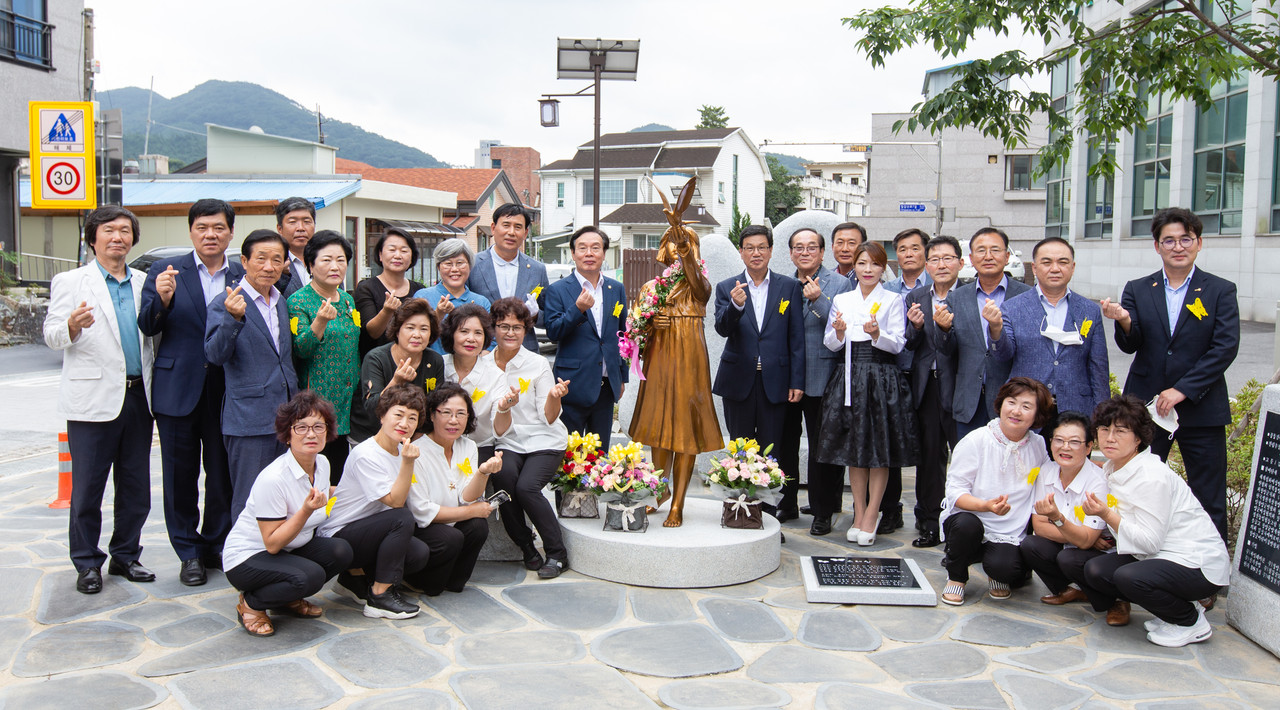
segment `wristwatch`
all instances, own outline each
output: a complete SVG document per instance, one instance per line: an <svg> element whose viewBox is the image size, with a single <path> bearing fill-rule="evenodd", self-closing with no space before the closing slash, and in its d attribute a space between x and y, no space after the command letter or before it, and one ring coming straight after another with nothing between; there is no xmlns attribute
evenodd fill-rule
<svg viewBox="0 0 1280 710"><path fill-rule="evenodd" d="M1064 523L1064 519L1060 518L1051 521L1055 526L1059 528L1063 527Z"/></svg>

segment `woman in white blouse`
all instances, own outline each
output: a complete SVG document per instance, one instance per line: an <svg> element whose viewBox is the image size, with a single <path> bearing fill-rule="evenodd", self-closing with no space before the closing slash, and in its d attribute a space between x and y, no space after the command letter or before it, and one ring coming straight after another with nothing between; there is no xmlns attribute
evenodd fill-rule
<svg viewBox="0 0 1280 710"><path fill-rule="evenodd" d="M521 549L525 566L545 579L554 578L568 567L568 558L555 512L542 490L559 469L568 441L568 430L559 419L562 397L567 393L570 382L566 380L555 381L548 360L522 347L525 334L534 327L534 320L525 304L517 298L503 298L494 303L491 310L497 334L497 345L492 357L496 365L504 371L506 390L494 405L493 420L497 449L503 456L501 471L494 476L494 487L509 492L512 500L500 506L501 519L509 536ZM527 513L543 542L545 559L534 546L532 533L524 520Z"/></svg>
<svg viewBox="0 0 1280 710"><path fill-rule="evenodd" d="M226 539L223 554L227 580L241 592L237 606L239 621L250 635L266 637L276 632L266 610L275 609L303 618L321 617L322 609L306 600L330 579L350 565L353 552L347 541L315 536L315 529L326 519L324 510L329 492L329 463L320 453L327 443L338 438L333 405L307 389L278 408L275 425L277 437L290 448L257 476L244 509Z"/></svg>
<svg viewBox="0 0 1280 710"><path fill-rule="evenodd" d="M882 246L870 241L856 248L854 266L857 288L834 297L823 342L832 351L844 350L844 359L832 373L823 395L818 461L847 467L856 512L845 539L867 547L875 542L880 502L888 482L888 468L914 465L917 453L915 412L910 388L895 359L905 344L905 318L901 296L886 290L881 283L888 259Z"/></svg>
<svg viewBox="0 0 1280 710"><path fill-rule="evenodd" d="M426 395L425 435L416 441L421 453L416 461L407 504L414 516L417 526L415 536L429 546L430 556L427 566L420 571L406 576L406 581L430 597L438 595L443 591L462 592L473 571L488 534L487 517L494 508L483 498L489 477L501 469L502 454L483 459L476 445L467 435L475 431L477 423L474 409L466 392L458 384L449 382Z"/></svg>
<svg viewBox="0 0 1280 710"><path fill-rule="evenodd" d="M493 456L495 438L492 420L493 403L507 391L505 373L494 364L492 354L486 351L494 339L493 322L488 310L476 304L463 304L454 310L452 316L443 322L440 341L444 349L445 376L448 381L460 384L471 402L475 414L470 421L474 423L474 432L469 431L468 436L478 447L480 460L486 461Z"/></svg>
<svg viewBox="0 0 1280 710"><path fill-rule="evenodd" d="M1103 535L1106 525L1099 517L1084 515L1081 507L1087 493L1105 500L1109 490L1105 475L1100 467L1089 459L1094 440L1091 420L1083 414L1069 411L1061 414L1043 430L1048 439L1053 460L1042 466L1033 488L1034 512L1031 519L1034 534L1026 536L1019 546L1024 560L1037 574L1051 592L1040 601L1052 605L1061 605L1085 599L1083 567L1088 561L1114 547L1109 534Z"/></svg>
<svg viewBox="0 0 1280 710"><path fill-rule="evenodd" d="M1053 413L1053 398L1045 385L1028 377L1015 377L1001 386L995 399L999 409L997 418L965 436L952 452L940 521L946 548L942 562L949 575L941 601L954 606L963 604L970 565L980 561L989 579L989 596L996 600L1009 599L1012 587L1024 584L1029 572L1019 550L1034 505L1033 487L1047 458L1043 437L1031 430L1043 427Z"/></svg>
<svg viewBox="0 0 1280 710"><path fill-rule="evenodd" d="M1130 395L1112 397L1098 406L1093 417L1100 448L1109 461L1104 467L1114 501L1089 495L1083 503L1084 513L1102 518L1116 539L1116 554L1095 558L1084 565L1085 589L1098 612L1117 602L1122 606L1123 623L1128 623L1130 602L1141 605L1157 618L1145 622L1149 642L1173 648L1207 640L1213 633L1199 600L1213 597L1229 583L1230 559L1222 537L1186 483L1148 448L1156 428L1143 402Z"/></svg>

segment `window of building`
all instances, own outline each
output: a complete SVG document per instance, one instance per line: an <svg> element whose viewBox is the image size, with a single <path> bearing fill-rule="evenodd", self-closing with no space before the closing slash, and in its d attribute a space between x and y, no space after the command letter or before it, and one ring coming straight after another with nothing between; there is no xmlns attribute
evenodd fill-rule
<svg viewBox="0 0 1280 710"><path fill-rule="evenodd" d="M1245 146L1248 100L1248 73L1243 73L1233 80L1219 83L1210 89L1215 102L1212 107L1197 116L1196 125L1192 208L1203 221L1205 233L1240 234L1244 193Z"/></svg>
<svg viewBox="0 0 1280 710"><path fill-rule="evenodd" d="M496 169L502 169L502 160L497 158L491 158L491 168Z"/></svg>
<svg viewBox="0 0 1280 710"><path fill-rule="evenodd" d="M632 247L636 249L659 249L661 240L661 234L632 234Z"/></svg>
<svg viewBox="0 0 1280 710"><path fill-rule="evenodd" d="M601 205L618 205L638 202L638 179L627 179L625 180L601 180L600 199ZM593 204L593 180L587 178L583 183L583 206L589 206Z"/></svg>
<svg viewBox="0 0 1280 710"><path fill-rule="evenodd" d="M45 0L0 0L0 58L9 59L28 64L34 64L44 67L52 67L51 54L51 34L53 26L47 23L48 16Z"/></svg>
<svg viewBox="0 0 1280 710"><path fill-rule="evenodd" d="M1271 232L1280 232L1280 92L1277 96L1276 119L1276 132L1274 144L1273 173L1273 206L1271 220Z"/></svg>
<svg viewBox="0 0 1280 710"><path fill-rule="evenodd" d="M851 178L851 184L855 186L859 185L860 180L859 177L855 176Z"/></svg>
<svg viewBox="0 0 1280 710"><path fill-rule="evenodd" d="M739 169L739 156L735 154L732 161L732 206L737 207L739 203L738 197Z"/></svg>
<svg viewBox="0 0 1280 710"><path fill-rule="evenodd" d="M719 181L717 194L718 202L722 204L725 202L725 181Z"/></svg>
<svg viewBox="0 0 1280 710"><path fill-rule="evenodd" d="M811 169L808 176L822 178L822 171L819 169Z"/></svg>
<svg viewBox="0 0 1280 710"><path fill-rule="evenodd" d="M556 207L564 207L564 183L558 182L556 185Z"/></svg>
<svg viewBox="0 0 1280 710"><path fill-rule="evenodd" d="M1066 237L1069 233L1071 194L1071 180L1068 155L1050 167L1045 177L1046 201L1046 218L1045 237ZM1052 108L1056 111L1065 113L1070 111L1073 104L1074 76L1070 56L1054 65L1050 72ZM1051 131L1049 137L1051 142L1059 137L1057 131Z"/></svg>
<svg viewBox="0 0 1280 710"><path fill-rule="evenodd" d="M1169 180L1171 169L1172 100L1162 95L1149 93L1145 85L1139 87L1139 97L1145 103L1146 125L1135 132L1134 141L1134 188L1132 234L1139 235L1149 233L1150 217L1158 210L1169 206Z"/></svg>
<svg viewBox="0 0 1280 710"><path fill-rule="evenodd" d="M1108 176L1090 177L1086 176L1085 227L1085 238L1108 238L1113 234L1114 188L1113 177ZM1115 145L1111 140L1089 139L1089 169L1091 170L1106 156L1114 163Z"/></svg>
<svg viewBox="0 0 1280 710"><path fill-rule="evenodd" d="M1036 155L1006 155L1006 189L1011 191L1020 190L1045 189L1045 180L1044 175L1032 177L1038 162Z"/></svg>
<svg viewBox="0 0 1280 710"><path fill-rule="evenodd" d="M843 177L842 173L833 173L832 180L838 183L843 181Z"/></svg>

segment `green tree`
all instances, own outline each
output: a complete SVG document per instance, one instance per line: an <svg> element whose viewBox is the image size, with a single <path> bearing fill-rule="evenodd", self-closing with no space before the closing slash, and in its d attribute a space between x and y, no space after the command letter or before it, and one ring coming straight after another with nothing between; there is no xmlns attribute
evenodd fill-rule
<svg viewBox="0 0 1280 710"><path fill-rule="evenodd" d="M798 177L790 172L787 168L779 159L772 155L766 157L772 180L765 183L765 213L771 223L777 224L791 214L802 201L802 195Z"/></svg>
<svg viewBox="0 0 1280 710"><path fill-rule="evenodd" d="M735 204L732 209L732 217L730 229L727 235L730 241L736 248L740 246L740 234L746 227L751 225L751 221L749 213L740 212L738 206Z"/></svg>
<svg viewBox="0 0 1280 710"><path fill-rule="evenodd" d="M1092 0L915 0L906 6L889 6L864 11L842 22L861 34L855 43L875 67L883 67L896 52L918 45L930 47L944 58L960 57L976 37L992 34L1009 36L1011 27L1042 39L1052 50L1036 57L1012 49L956 67L957 82L913 107L911 117L894 125L935 132L947 127L973 127L1014 147L1025 142L1034 114L1047 113L1051 139L1040 151L1039 171L1065 162L1076 134L1105 138L1143 126L1146 97L1162 94L1168 99L1193 101L1201 111L1212 108L1211 89L1243 72L1255 71L1269 77L1280 77L1280 40L1275 9L1260 9L1249 15L1250 4L1242 0L1167 0L1142 13L1124 16L1106 27L1092 28L1087 25ZM1054 104L1048 92L1018 90L1027 81L1048 74L1056 64L1075 59L1079 66L1073 102ZM1114 174L1115 156L1105 156L1089 169L1092 176Z"/></svg>
<svg viewBox="0 0 1280 710"><path fill-rule="evenodd" d="M728 117L725 113L723 107L717 106L703 105L699 110L700 120L694 129L726 128L728 125Z"/></svg>

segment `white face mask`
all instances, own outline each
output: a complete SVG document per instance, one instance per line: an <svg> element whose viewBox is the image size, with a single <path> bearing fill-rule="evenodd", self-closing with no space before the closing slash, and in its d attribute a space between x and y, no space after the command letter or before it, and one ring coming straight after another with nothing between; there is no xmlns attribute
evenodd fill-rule
<svg viewBox="0 0 1280 710"><path fill-rule="evenodd" d="M1082 345L1084 341L1077 330L1069 331L1065 331L1053 325L1048 325L1040 332L1043 336L1061 345Z"/></svg>
<svg viewBox="0 0 1280 710"><path fill-rule="evenodd" d="M1174 434L1179 427L1178 418L1178 413L1175 408L1171 408L1167 416L1159 416L1156 404L1159 396L1153 398L1147 404L1147 408L1154 422L1163 429L1169 432L1169 438L1172 439Z"/></svg>

